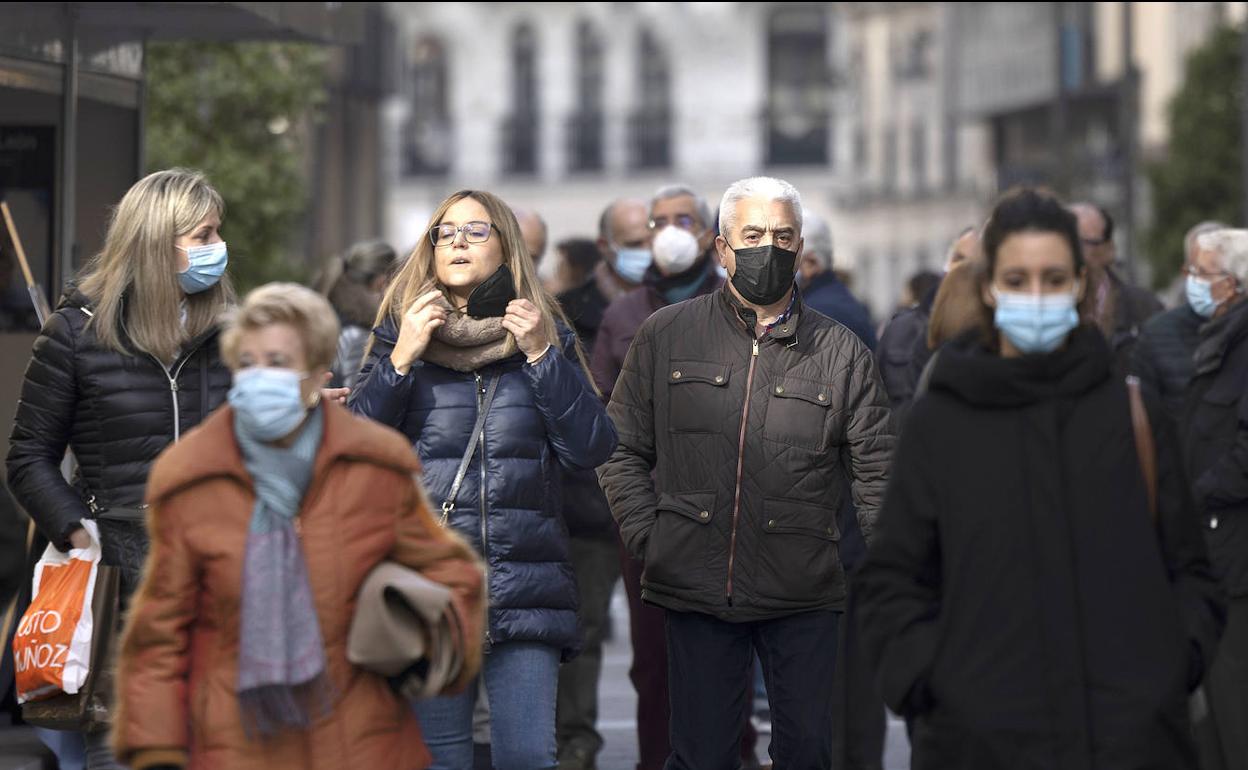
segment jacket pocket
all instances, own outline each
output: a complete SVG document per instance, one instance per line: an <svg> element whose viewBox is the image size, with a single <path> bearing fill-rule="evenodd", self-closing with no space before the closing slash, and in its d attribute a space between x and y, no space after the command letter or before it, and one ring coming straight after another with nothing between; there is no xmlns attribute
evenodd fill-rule
<svg viewBox="0 0 1248 770"><path fill-rule="evenodd" d="M832 388L824 383L790 377L776 379L771 389L764 426L764 438L785 444L815 450L827 449L829 431L828 426L832 396Z"/></svg>
<svg viewBox="0 0 1248 770"><path fill-rule="evenodd" d="M715 531L709 525L714 517L716 493L712 490L676 494L660 494L656 520L647 541L645 553L644 580L675 589L698 589L709 573L707 564Z"/></svg>
<svg viewBox="0 0 1248 770"><path fill-rule="evenodd" d="M667 376L669 410L668 423L672 432L719 433L725 430L725 417L730 411L728 383L731 375L731 367L726 364L685 360L672 360L669 365Z"/></svg>
<svg viewBox="0 0 1248 770"><path fill-rule="evenodd" d="M836 521L836 510L801 501L777 498L764 499L759 550L758 591L762 596L792 604L813 604L842 598L844 591L844 578L839 558L839 531Z"/></svg>

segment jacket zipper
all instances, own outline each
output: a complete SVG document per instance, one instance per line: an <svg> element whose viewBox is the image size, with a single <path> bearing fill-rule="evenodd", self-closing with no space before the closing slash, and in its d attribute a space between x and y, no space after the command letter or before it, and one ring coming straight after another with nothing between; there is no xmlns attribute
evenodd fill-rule
<svg viewBox="0 0 1248 770"><path fill-rule="evenodd" d="M177 380L184 366L194 354L194 350L188 356L184 358L178 364L176 370L171 373L169 368L154 357L151 358L158 363L169 381L174 418L174 442L180 441L180 408L178 400L179 386L178 388Z"/></svg>
<svg viewBox="0 0 1248 770"><path fill-rule="evenodd" d="M733 594L733 576L738 524L739 518L745 444L752 390L752 385L759 353L759 341L755 337L752 341L752 350L746 385L746 391L742 413L738 449L738 460L736 473L728 568L726 591L728 603L731 607Z"/></svg>
<svg viewBox="0 0 1248 770"><path fill-rule="evenodd" d="M489 558L487 514L485 427L484 423L478 440L480 471L480 508L479 515L481 528L482 548L485 565L486 592L488 598L490 573ZM486 391L483 380L480 374L474 372L476 384L478 410L479 414L484 408L484 395ZM485 652L490 652L493 644L487 612L485 640Z"/></svg>

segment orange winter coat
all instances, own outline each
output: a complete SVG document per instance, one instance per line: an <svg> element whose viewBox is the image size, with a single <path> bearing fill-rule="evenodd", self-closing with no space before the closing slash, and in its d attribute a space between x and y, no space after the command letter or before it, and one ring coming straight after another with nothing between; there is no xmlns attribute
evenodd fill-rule
<svg viewBox="0 0 1248 770"><path fill-rule="evenodd" d="M158 458L148 482L150 553L141 587L133 600L120 649L113 740L118 759L138 770L157 764L187 765L194 770L348 770L423 770L431 760L409 706L394 695L382 678L355 668L346 658L346 641L360 585L371 569L386 559L396 561L454 589L454 603L463 627L467 666L451 690L462 688L479 670L484 609L482 567L469 547L434 521L414 475L421 469L408 441L393 430L354 416L337 404L325 404L324 438L316 456L314 473L297 520L336 700L331 712L303 731L285 731L265 740L248 738L240 718L236 689L243 558L255 496L234 435L232 409L224 407Z"/></svg>

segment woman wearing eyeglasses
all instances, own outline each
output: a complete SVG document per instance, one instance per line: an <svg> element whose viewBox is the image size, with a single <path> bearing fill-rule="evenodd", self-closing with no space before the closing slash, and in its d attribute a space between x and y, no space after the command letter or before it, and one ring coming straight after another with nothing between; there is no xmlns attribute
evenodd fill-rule
<svg viewBox="0 0 1248 770"><path fill-rule="evenodd" d="M486 562L489 602L482 676L490 705L493 764L500 770L532 770L556 766L555 705L559 662L575 653L578 643L575 587L560 508L562 471L592 469L606 460L616 445L616 433L591 383L572 332L553 298L542 288L510 207L491 193L467 190L454 193L438 207L422 240L386 292L351 404L354 410L406 433L422 461L425 484L446 525L468 538ZM417 703L416 710L437 768L466 770L472 766L472 713L478 687L471 686L464 694Z"/></svg>

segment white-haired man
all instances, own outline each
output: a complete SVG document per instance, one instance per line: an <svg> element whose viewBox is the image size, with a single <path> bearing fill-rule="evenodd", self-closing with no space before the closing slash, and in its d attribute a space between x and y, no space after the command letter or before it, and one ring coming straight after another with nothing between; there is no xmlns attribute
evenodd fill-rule
<svg viewBox="0 0 1248 770"><path fill-rule="evenodd" d="M825 219L808 210L802 210L804 248L799 257L799 271L803 304L843 324L856 334L871 351L875 349L877 339L868 310L837 277L833 269L833 242L831 230Z"/></svg>
<svg viewBox="0 0 1248 770"><path fill-rule="evenodd" d="M831 763L830 725L838 626L847 584L837 548L840 499L848 476L862 534L870 542L894 440L887 401L870 351L850 330L818 313L805 311L795 288L796 259L803 246L800 196L787 182L762 176L733 183L722 198L716 249L730 282L716 292L658 310L638 330L608 407L620 437L619 449L598 472L627 548L644 563L643 599L667 610L672 752L667 769L732 770L739 763L738 746L749 703L747 673L757 650L769 685L773 730L770 752L778 768L828 768Z"/></svg>
<svg viewBox="0 0 1248 770"><path fill-rule="evenodd" d="M1202 276L1196 264L1197 240L1200 235L1227 227L1219 222L1206 221L1193 226L1184 237L1185 298L1178 306L1154 316L1143 325L1138 340L1131 353L1131 373L1160 398L1172 419L1179 420L1193 370L1192 357L1199 341L1199 330L1211 317L1216 308L1211 298L1204 294L1207 278Z"/></svg>
<svg viewBox="0 0 1248 770"><path fill-rule="evenodd" d="M1226 628L1213 660L1206 662L1206 688L1220 752L1225 768L1248 768L1248 302L1244 302L1248 281L1248 229L1223 229L1198 236L1192 274L1202 283L1193 293L1201 310L1208 306L1211 320L1201 327L1193 359L1194 371L1181 427L1196 505L1203 519L1210 560L1228 595Z"/></svg>

